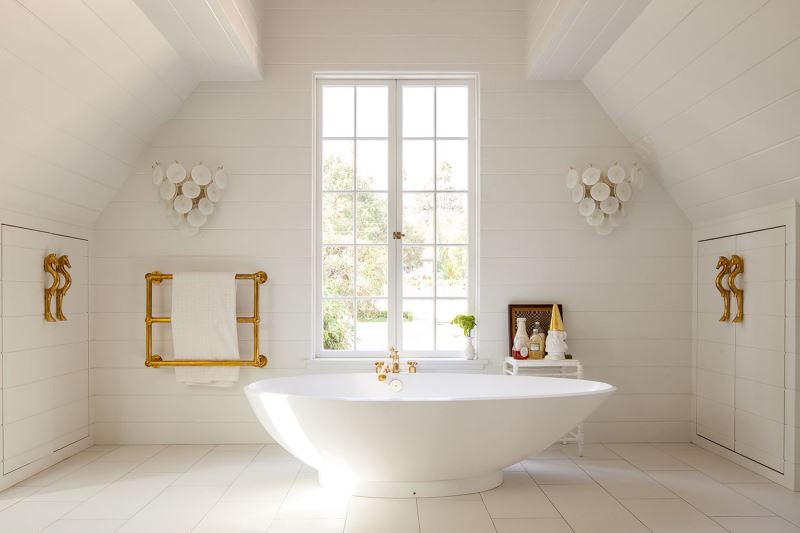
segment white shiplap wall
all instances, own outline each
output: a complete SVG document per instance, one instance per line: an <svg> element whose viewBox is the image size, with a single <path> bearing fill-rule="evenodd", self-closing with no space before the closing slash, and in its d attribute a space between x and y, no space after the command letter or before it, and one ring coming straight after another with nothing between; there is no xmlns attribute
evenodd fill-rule
<svg viewBox="0 0 800 533"><path fill-rule="evenodd" d="M563 185L563 175L570 164L628 162L634 158L628 144L581 82L527 82L524 55L524 6L522 0L414 0L395 10L395 2L274 0L267 3L264 82L201 83L175 117L158 130L153 145L97 224L95 235L92 372L94 434L97 442L242 442L267 439L239 390L191 389L176 384L171 370L144 368L144 273L150 270L221 269L250 272L263 268L271 276L264 297L263 351L272 358L268 370L243 370L241 384L269 375L303 372L310 351L312 176L312 70L427 70L480 72L481 133L480 356L492 361L486 371L497 372L507 347L506 305L513 301L562 301L571 350L586 363L588 377L613 382L620 390L593 418L588 428L589 438L607 440L688 440L690 406L691 229L687 220L655 181L638 194L623 228L607 239L596 236L577 213ZM153 159L224 163L232 183L208 228L189 240L169 228L150 184L149 168Z"/></svg>
<svg viewBox="0 0 800 533"><path fill-rule="evenodd" d="M651 3L586 77L585 82L626 137L649 162L650 167L692 221L710 220L790 198L800 199L800 173L796 163L800 132L800 72L796 67L800 58L800 2L795 0L678 0Z"/></svg>
<svg viewBox="0 0 800 533"><path fill-rule="evenodd" d="M0 120L3 124L0 134L0 157L4 161L0 173L0 207L90 227L130 174L154 129L165 119L172 115L196 84L194 76L165 39L131 0L67 0L56 2L45 0L0 0Z"/></svg>

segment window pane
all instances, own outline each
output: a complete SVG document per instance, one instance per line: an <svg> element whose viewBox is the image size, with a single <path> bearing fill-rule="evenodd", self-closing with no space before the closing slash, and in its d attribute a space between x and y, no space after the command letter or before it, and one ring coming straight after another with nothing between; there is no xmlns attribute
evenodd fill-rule
<svg viewBox="0 0 800 533"><path fill-rule="evenodd" d="M436 155L437 159L436 167L437 171L437 190L468 190L468 140L447 140L445 141L437 141Z"/></svg>
<svg viewBox="0 0 800 533"><path fill-rule="evenodd" d="M357 274L357 296L386 296L388 292L388 246L359 246L357 249L357 260L356 264Z"/></svg>
<svg viewBox="0 0 800 533"><path fill-rule="evenodd" d="M467 314L467 300L443 300L439 299L437 303L436 336L436 350L463 350L464 337L462 329L450 323L457 314Z"/></svg>
<svg viewBox="0 0 800 533"><path fill-rule="evenodd" d="M465 246L445 246L437 248L437 295L441 297L466 297L468 293L467 289L468 271L468 248Z"/></svg>
<svg viewBox="0 0 800 533"><path fill-rule="evenodd" d="M434 350L434 304L433 300L409 300L405 299L403 303L402 349L407 350Z"/></svg>
<svg viewBox="0 0 800 533"><path fill-rule="evenodd" d="M354 265L353 246L325 246L323 250L322 279L322 290L323 296L353 296Z"/></svg>
<svg viewBox="0 0 800 533"><path fill-rule="evenodd" d="M384 86L362 86L357 87L356 122L357 120L356 130L357 137L387 137L388 133L388 88Z"/></svg>
<svg viewBox="0 0 800 533"><path fill-rule="evenodd" d="M388 234L388 193L357 193L356 197L357 205L357 226L356 237L358 243L364 243L379 244L387 242Z"/></svg>
<svg viewBox="0 0 800 533"><path fill-rule="evenodd" d="M468 193L439 193L437 196L437 243L448 244L466 244L468 241Z"/></svg>
<svg viewBox="0 0 800 533"><path fill-rule="evenodd" d="M402 270L403 268L403 296L410 297L429 297L434 295L433 281L434 259L434 246L407 246L406 244L403 248Z"/></svg>
<svg viewBox="0 0 800 533"><path fill-rule="evenodd" d="M354 136L354 87L340 86L325 86L322 90L322 109L323 113L322 122L322 137L350 137Z"/></svg>
<svg viewBox="0 0 800 533"><path fill-rule="evenodd" d="M402 93L402 129L404 137L434 137L434 87L424 87L404 86Z"/></svg>
<svg viewBox="0 0 800 533"><path fill-rule="evenodd" d="M354 327L353 304L353 300L323 300L322 304L323 312L323 348L327 350L352 350L354 342Z"/></svg>
<svg viewBox="0 0 800 533"><path fill-rule="evenodd" d="M325 140L322 145L322 156L323 160L322 165L323 190L331 191L338 190L353 190L354 183L353 176L353 141L335 141Z"/></svg>
<svg viewBox="0 0 800 533"><path fill-rule="evenodd" d="M405 233L404 242L411 243L420 243L432 244L434 241L434 193L403 193L402 224L403 232Z"/></svg>
<svg viewBox="0 0 800 533"><path fill-rule="evenodd" d="M356 167L357 177L356 181L358 190L388 190L388 141L374 140L358 140L356 146Z"/></svg>
<svg viewBox="0 0 800 533"><path fill-rule="evenodd" d="M434 141L419 140L403 141L403 154L402 158L403 166L402 173L404 190L434 190L434 173L435 169L434 152Z"/></svg>
<svg viewBox="0 0 800 533"><path fill-rule="evenodd" d="M323 231L323 244L352 244L354 238L353 197L353 193L323 193L322 229Z"/></svg>
<svg viewBox="0 0 800 533"><path fill-rule="evenodd" d="M356 350L366 350L370 349L379 350L386 350L388 347L388 305L387 300L383 299L357 300L357 330Z"/></svg>
<svg viewBox="0 0 800 533"><path fill-rule="evenodd" d="M436 121L437 137L468 137L468 89L464 86L460 87L450 86L442 86L437 87L436 102Z"/></svg>

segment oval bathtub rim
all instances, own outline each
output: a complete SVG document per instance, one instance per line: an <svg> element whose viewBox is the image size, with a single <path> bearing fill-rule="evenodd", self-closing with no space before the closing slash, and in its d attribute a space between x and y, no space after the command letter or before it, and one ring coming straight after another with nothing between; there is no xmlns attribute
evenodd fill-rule
<svg viewBox="0 0 800 533"><path fill-rule="evenodd" d="M243 390L248 397L252 395L256 396L267 395L284 397L303 398L318 400L357 403L388 402L417 403L475 401L494 401L527 400L603 395L609 395L618 390L616 386L603 382L583 379L579 381L603 385L602 389L548 394L509 395L485 397L466 396L452 397L434 397L416 398L394 397L356 397L340 395L319 395L256 390L256 386L262 382L280 379L289 379L322 374L300 374L292 376L284 376L261 379L244 386ZM572 378L529 376L506 376L512 378L541 377L545 379L552 379L570 381L576 381ZM333 373L324 375L333 378L337 376L347 376L368 374L370 373ZM481 375L504 376L495 374L441 373L438 375L452 375L477 376Z"/></svg>

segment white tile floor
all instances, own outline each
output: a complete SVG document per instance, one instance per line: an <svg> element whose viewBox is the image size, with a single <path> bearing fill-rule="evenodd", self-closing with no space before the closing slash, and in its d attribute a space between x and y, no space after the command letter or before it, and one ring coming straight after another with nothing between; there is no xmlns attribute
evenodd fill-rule
<svg viewBox="0 0 800 533"><path fill-rule="evenodd" d="M275 445L169 446L97 446L72 457L0 494L0 532L21 533L31 531L97 533L108 532L143 532L402 533L618 533L635 532L678 533L720 532L747 533L800 533L800 494L791 492L724 459L690 444L591 444L581 459L572 446L557 445L508 469L502 486L486 493L447 498L415 499L377 499L341 496L318 487L315 474Z"/></svg>

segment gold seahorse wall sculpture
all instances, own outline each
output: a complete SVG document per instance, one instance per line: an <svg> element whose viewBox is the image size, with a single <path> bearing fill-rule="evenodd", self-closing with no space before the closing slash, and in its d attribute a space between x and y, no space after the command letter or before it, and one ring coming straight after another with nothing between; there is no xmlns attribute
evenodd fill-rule
<svg viewBox="0 0 800 533"><path fill-rule="evenodd" d="M64 321L68 320L63 311L63 303L64 297L70 288L72 283L72 279L67 269L72 267L67 255L63 255L58 258L58 271L63 278L63 284L60 285L56 293L56 316L59 320Z"/></svg>
<svg viewBox="0 0 800 533"><path fill-rule="evenodd" d="M744 261L742 257L738 255L732 255L730 261L731 266L729 275L728 276L728 285L736 300L737 308L737 313L733 320L734 323L741 323L743 320L743 289L736 285L736 277L744 273Z"/></svg>
<svg viewBox="0 0 800 533"><path fill-rule="evenodd" d="M729 258L724 256L719 257L716 267L719 271L715 279L715 284L718 291L723 299L723 313L719 321L726 322L730 320L731 312L731 294L733 294L737 307L736 315L731 322L740 323L743 321L743 289L737 285L736 279L739 275L744 273L744 259L738 255L733 255Z"/></svg>
<svg viewBox="0 0 800 533"><path fill-rule="evenodd" d="M48 322L55 322L56 320L51 311L51 302L59 286L58 259L55 253L50 253L44 259L44 271L52 276L52 282L49 287L45 287L44 292L44 319Z"/></svg>
<svg viewBox="0 0 800 533"><path fill-rule="evenodd" d="M730 260L726 257L720 255L716 267L719 271L716 277L715 282L716 287L723 299L723 313L719 320L721 322L727 322L730 317L730 310L731 292L729 288L723 285L730 272Z"/></svg>
<svg viewBox="0 0 800 533"><path fill-rule="evenodd" d="M43 266L45 272L51 276L52 281L44 290L44 318L47 322L66 321L67 319L63 312L63 303L64 297L70 288L72 283L72 279L67 269L72 267L71 266L68 256L64 255L58 257L56 253L51 253L45 256ZM56 313L54 318L52 311L52 301L55 296L56 303ZM60 281L63 276L63 283Z"/></svg>

